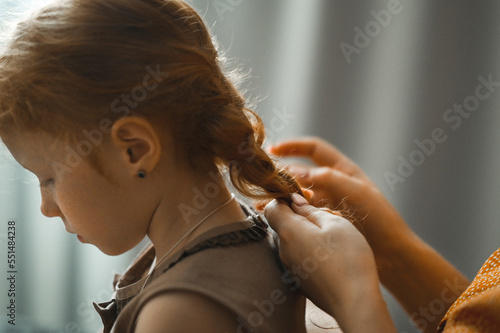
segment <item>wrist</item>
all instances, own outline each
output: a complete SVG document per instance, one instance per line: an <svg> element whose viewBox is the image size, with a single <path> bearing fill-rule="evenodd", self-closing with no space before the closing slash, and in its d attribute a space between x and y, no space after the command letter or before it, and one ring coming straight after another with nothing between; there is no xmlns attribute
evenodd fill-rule
<svg viewBox="0 0 500 333"><path fill-rule="evenodd" d="M404 268L408 261L408 258L416 253L420 252L423 248L427 246L424 241L417 236L407 225L397 211L386 209L393 212L382 217L376 217L377 220L385 220L390 227L384 228L386 230L372 238L367 235L367 239L373 251L378 272L380 279L383 284L386 279L396 272Z"/></svg>
<svg viewBox="0 0 500 333"><path fill-rule="evenodd" d="M388 242L386 247L376 257L377 270L379 275L380 281L384 286L391 285L400 281L401 277L400 274L406 274L409 268L414 266L411 264L417 259L425 255L429 250L429 246L420 238L410 230L409 232L399 234L394 236L393 240Z"/></svg>
<svg viewBox="0 0 500 333"><path fill-rule="evenodd" d="M336 305L332 305L331 311L333 311L334 317L344 333L349 333L353 332L360 333L366 332L375 333L382 332L387 333L392 332L396 332L395 328L382 295L378 284L367 285L361 288L358 288L351 293L349 298L340 304Z"/></svg>

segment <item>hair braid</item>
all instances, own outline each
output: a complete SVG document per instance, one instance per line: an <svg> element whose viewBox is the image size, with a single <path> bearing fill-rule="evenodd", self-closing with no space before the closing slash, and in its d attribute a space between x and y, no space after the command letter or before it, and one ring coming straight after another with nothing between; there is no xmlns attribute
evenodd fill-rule
<svg viewBox="0 0 500 333"><path fill-rule="evenodd" d="M235 162L238 166L231 174L231 179L233 183L242 193L249 192L253 185L260 187L263 191L258 198L281 198L288 199L290 194L294 193L298 193L302 194L301 188L294 178L283 169L279 168L272 159L262 147L265 137L265 130L264 125L260 117L253 111L246 109L247 113L251 115L254 120L254 125L249 121L255 135L249 135L246 144L247 146L245 150L248 154L247 158L243 153L240 159Z"/></svg>
<svg viewBox="0 0 500 333"><path fill-rule="evenodd" d="M256 199L282 198L288 202L290 194L297 193L303 195L300 186L295 179L284 170L278 167L274 161L262 147L265 136L264 124L259 116L251 110L233 107L227 107L221 113L225 119L218 124L212 124L212 140L207 140L216 144L213 148L216 164L220 167L227 167L230 179L234 187L245 196Z"/></svg>

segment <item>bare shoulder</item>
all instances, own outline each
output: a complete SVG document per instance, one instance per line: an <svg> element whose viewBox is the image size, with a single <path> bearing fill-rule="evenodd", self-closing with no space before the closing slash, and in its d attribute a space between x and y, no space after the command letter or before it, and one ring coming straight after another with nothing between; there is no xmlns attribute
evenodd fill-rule
<svg viewBox="0 0 500 333"><path fill-rule="evenodd" d="M212 332L216 333L233 332L237 331L238 324L236 315L222 305L200 294L192 292L176 291L157 296L147 303L141 311L136 325L135 332L148 333L163 333L167 331L182 333L186 332Z"/></svg>

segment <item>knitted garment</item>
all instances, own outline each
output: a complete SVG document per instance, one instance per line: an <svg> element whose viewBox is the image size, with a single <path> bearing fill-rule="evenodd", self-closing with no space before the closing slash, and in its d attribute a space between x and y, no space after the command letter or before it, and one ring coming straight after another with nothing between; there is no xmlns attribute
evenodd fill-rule
<svg viewBox="0 0 500 333"><path fill-rule="evenodd" d="M438 328L438 332L449 333L470 333L474 332L489 333L496 333L500 332L500 248L490 256L490 257L482 267L471 284L449 309Z"/></svg>

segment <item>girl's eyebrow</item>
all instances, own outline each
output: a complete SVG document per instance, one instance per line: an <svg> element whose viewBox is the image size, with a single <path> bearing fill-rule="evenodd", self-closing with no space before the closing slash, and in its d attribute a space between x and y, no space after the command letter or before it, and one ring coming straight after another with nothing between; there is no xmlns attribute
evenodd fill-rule
<svg viewBox="0 0 500 333"><path fill-rule="evenodd" d="M42 165L41 161L39 159L38 163L31 163L26 161L18 162L23 168L33 173L35 173L35 170L41 165Z"/></svg>

